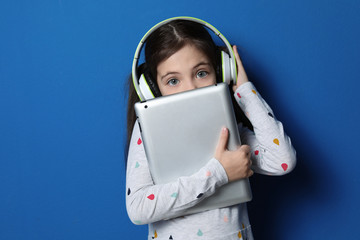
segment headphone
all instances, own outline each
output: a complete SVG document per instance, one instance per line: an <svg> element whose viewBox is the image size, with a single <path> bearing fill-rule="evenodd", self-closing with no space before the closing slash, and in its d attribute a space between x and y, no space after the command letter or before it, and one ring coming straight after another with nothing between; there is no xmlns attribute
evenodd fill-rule
<svg viewBox="0 0 360 240"><path fill-rule="evenodd" d="M231 46L225 37L214 27L208 23L200 19L195 18L191 17L175 17L164 20L154 26L144 35L139 43L135 52L132 68L132 77L134 86L137 93L141 101L145 101L156 97L161 96L161 94L157 87L156 83L151 78L150 74L145 70L143 64L138 68L138 63L140 56L141 51L146 41L150 34L160 27L172 21L177 20L185 20L194 22L199 23L210 30L221 39L226 46L228 51L229 52L221 51L221 81L229 84L231 83L236 84L237 78L237 71L235 57L233 50ZM138 71L141 72L140 79L138 76Z"/></svg>

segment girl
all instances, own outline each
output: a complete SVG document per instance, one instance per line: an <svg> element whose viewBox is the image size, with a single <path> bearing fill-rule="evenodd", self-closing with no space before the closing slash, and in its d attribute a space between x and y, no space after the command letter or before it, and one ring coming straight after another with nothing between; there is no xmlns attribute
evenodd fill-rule
<svg viewBox="0 0 360 240"><path fill-rule="evenodd" d="M247 77L235 45L233 49L235 55L238 72L237 83L233 87L235 100L250 121L249 128L245 127L246 119L240 117L239 129L242 145L235 151L226 150L228 132L226 128L222 129L219 140L212 159L196 173L191 176L180 177L177 181L166 184L154 185L148 165L134 111L134 103L139 100L131 80L129 80L128 123L128 140L129 148L128 152L126 186L127 190L126 203L128 214L132 222L136 224L149 224L149 239L253 239L247 211L246 203L219 209L211 210L195 214L178 217L185 210L199 203L204 198L197 198L193 193L203 192L205 197L212 195L219 187L230 182L249 177L255 172L270 175L282 175L291 171L294 167L296 162L295 153L289 138L284 132L282 124L274 116L272 111ZM219 49L214 43L210 35L203 25L193 21L175 19L156 29L146 40L145 53L145 64L140 67L140 71L147 71L153 80L155 91L159 95L167 95L211 85L218 81Z"/></svg>

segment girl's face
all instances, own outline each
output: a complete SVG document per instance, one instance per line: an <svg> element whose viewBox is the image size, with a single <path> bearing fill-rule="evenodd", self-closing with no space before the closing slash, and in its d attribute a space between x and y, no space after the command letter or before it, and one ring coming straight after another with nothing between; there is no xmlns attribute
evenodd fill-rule
<svg viewBox="0 0 360 240"><path fill-rule="evenodd" d="M185 91L207 86L212 85L216 83L216 75L209 59L204 53L191 44L187 44L164 61L157 66L157 82L162 95L168 95Z"/></svg>

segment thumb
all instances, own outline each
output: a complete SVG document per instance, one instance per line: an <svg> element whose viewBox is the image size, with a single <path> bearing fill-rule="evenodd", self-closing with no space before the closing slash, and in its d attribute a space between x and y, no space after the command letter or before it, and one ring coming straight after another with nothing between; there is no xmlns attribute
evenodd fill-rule
<svg viewBox="0 0 360 240"><path fill-rule="evenodd" d="M229 136L228 129L225 127L223 127L221 131L218 143L216 149L215 153L215 157L217 160L221 160L219 159L222 153L227 150L228 134Z"/></svg>

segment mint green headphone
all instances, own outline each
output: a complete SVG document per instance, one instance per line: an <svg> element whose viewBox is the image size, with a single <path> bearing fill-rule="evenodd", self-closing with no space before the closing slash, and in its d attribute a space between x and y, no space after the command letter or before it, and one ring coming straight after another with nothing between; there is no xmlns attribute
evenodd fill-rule
<svg viewBox="0 0 360 240"><path fill-rule="evenodd" d="M135 52L132 68L132 77L134 86L140 100L143 101L151 99L156 97L159 95L158 90L154 89L154 82L148 74L142 73L138 78L138 63L141 51L146 41L150 34L163 25L175 20L184 20L196 22L201 24L210 30L216 35L220 38L225 45L228 51L229 52L221 51L221 78L222 82L231 83L236 84L237 78L237 73L235 57L233 50L231 46L225 37L214 27L208 23L200 19L195 18L191 17L183 17L175 17L167 19L159 23L154 26L144 35L139 43Z"/></svg>

